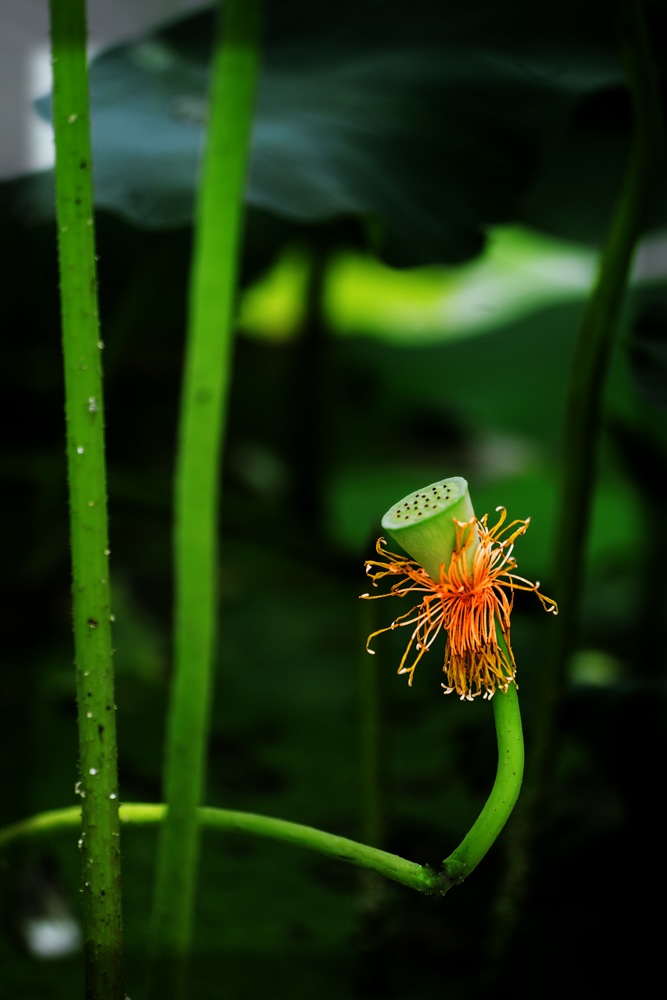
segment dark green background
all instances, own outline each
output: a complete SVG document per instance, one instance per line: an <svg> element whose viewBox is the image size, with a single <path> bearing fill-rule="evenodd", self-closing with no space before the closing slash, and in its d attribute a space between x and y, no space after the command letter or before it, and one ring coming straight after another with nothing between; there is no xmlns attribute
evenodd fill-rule
<svg viewBox="0 0 667 1000"><path fill-rule="evenodd" d="M358 685L368 663L380 671L386 820L384 846L419 862L437 862L454 848L484 801L496 767L491 710L441 697L438 656L419 667L412 691L395 674L401 637L382 638L372 662L363 652L366 633L393 618L395 607L357 601L382 514L400 495L447 475L467 477L478 514L502 505L533 522L517 553L522 571L552 596L552 550L565 392L582 302L551 307L475 338L423 347L331 335L318 302L317 277L339 247L367 248L395 266L460 263L482 252L488 226L509 221L599 246L630 139L631 113L616 52L613 3L343 2L332 6L287 0L271 4L250 178L243 283L254 280L288 242L300 241L316 260L310 307L301 335L281 344L246 335L237 341L221 506L220 633L207 803L272 814L362 838ZM563 989L597 994L628 974L638 995L660 969L660 928L650 912L665 890L659 824L665 750L663 469L665 454L665 291L660 285L628 296L606 393L598 479L577 649L605 655L599 684L576 668L559 714L553 788L544 813L525 911L507 952L493 960L497 894L512 827L469 881L440 901L365 879L355 870L269 842L205 834L191 995L230 998L484 997L492 987L526 998ZM145 46L120 49L99 59L92 75L101 308L105 366L121 793L126 801L158 801L165 710L171 661L171 485L185 321L192 196L205 104L207 18L194 18ZM50 212L51 176L8 182L0 190L3 337L2 400L3 649L0 692L4 822L75 802L76 752L55 235ZM8 998L61 998L79 995L79 959L40 964L21 947L22 920L52 883L76 912L78 877L75 833L16 849L3 858L0 965ZM127 829L123 836L129 994L140 998L156 831ZM530 759L531 721L551 621L528 596L516 602L513 632ZM665 64L666 5L647 4L659 68ZM651 229L664 223L664 191L655 191ZM524 456L519 465L506 459L508 442Z"/></svg>

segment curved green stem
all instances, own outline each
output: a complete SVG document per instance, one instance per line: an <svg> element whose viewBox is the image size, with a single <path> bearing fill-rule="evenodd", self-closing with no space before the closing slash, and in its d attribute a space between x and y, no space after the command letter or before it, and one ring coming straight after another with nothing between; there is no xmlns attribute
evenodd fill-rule
<svg viewBox="0 0 667 1000"><path fill-rule="evenodd" d="M206 828L265 837L302 848L376 872L389 879L421 892L434 893L445 891L449 886L442 886L440 877L433 869L367 845L304 825L256 814L201 806L196 812L197 824ZM79 826L81 812L77 806L38 814L0 830L0 850L23 838L43 835ZM119 810L121 822L128 825L149 825L160 824L166 819L167 807L163 804L126 803Z"/></svg>
<svg viewBox="0 0 667 1000"><path fill-rule="evenodd" d="M198 826L270 838L365 868L421 892L443 894L470 874L486 854L502 830L513 809L521 788L524 758L521 721L516 688L511 684L506 694L496 693L493 700L498 746L498 765L494 786L480 815L461 843L444 862L440 872L379 849L305 825L257 814L200 806L195 812ZM39 814L0 830L0 850L23 837L42 835L78 825L80 810L74 807ZM147 825L162 823L168 811L164 804L127 803L120 806L120 819L124 824Z"/></svg>
<svg viewBox="0 0 667 1000"><path fill-rule="evenodd" d="M511 684L506 694L499 691L492 698L498 745L498 761L496 777L492 790L478 818L459 846L443 863L443 876L454 884L460 883L471 873L484 857L501 832L513 810L519 795L523 778L524 760L524 748L518 696L515 685Z"/></svg>
<svg viewBox="0 0 667 1000"><path fill-rule="evenodd" d="M91 1000L116 1000L124 995L122 964L122 926L116 730L111 636L104 419L94 237L85 16L85 0L51 0L51 24L53 67L53 117L56 157L55 173L66 408L74 637L78 712L80 780L76 788L82 799L81 822L83 928L86 995Z"/></svg>

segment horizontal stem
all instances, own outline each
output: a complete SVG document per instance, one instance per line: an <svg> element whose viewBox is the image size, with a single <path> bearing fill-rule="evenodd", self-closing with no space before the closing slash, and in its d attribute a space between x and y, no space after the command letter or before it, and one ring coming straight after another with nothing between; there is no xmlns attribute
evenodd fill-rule
<svg viewBox="0 0 667 1000"><path fill-rule="evenodd" d="M317 852L326 856L371 870L415 890L427 893L439 893L450 887L450 882L443 886L441 877L432 869L387 852L309 826L257 814L201 806L197 812L200 826L223 831L242 833L265 837ZM81 818L80 807L74 807L40 813L0 830L0 850L20 839L79 827ZM120 806L119 815L122 824L149 825L161 823L167 813L165 804L128 803Z"/></svg>

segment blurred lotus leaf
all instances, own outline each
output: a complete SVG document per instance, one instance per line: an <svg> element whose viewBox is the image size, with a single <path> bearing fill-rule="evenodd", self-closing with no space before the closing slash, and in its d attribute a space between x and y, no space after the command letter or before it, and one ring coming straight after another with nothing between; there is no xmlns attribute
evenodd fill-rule
<svg viewBox="0 0 667 1000"><path fill-rule="evenodd" d="M395 0L344 0L323 6L300 0L282 0L268 4L264 62L253 139L247 203L296 225L343 217L361 220L364 237L391 264L405 266L468 260L482 250L486 226L514 220L572 237L598 239L603 230L628 149L632 119L616 44L613 7L601 0L544 6L522 1L475 0L463 5L431 0L415 0L408 6ZM91 79L96 197L99 205L144 226L174 226L190 221L206 105L206 80L213 33L212 10L175 22L152 36L108 51L93 62ZM667 20L667 8L655 3L649 10L652 21ZM48 99L39 108L48 115Z"/></svg>

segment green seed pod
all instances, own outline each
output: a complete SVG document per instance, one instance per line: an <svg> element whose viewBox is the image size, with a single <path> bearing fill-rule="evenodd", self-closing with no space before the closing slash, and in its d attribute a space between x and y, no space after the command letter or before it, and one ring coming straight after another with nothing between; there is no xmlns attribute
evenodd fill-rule
<svg viewBox="0 0 667 1000"><path fill-rule="evenodd" d="M429 485L410 494L391 507L381 520L382 528L437 582L440 577L441 564L449 565L456 540L456 521L466 523L471 522L475 516L469 495L467 481L460 477L452 477ZM475 546L470 546L469 552L472 559Z"/></svg>

